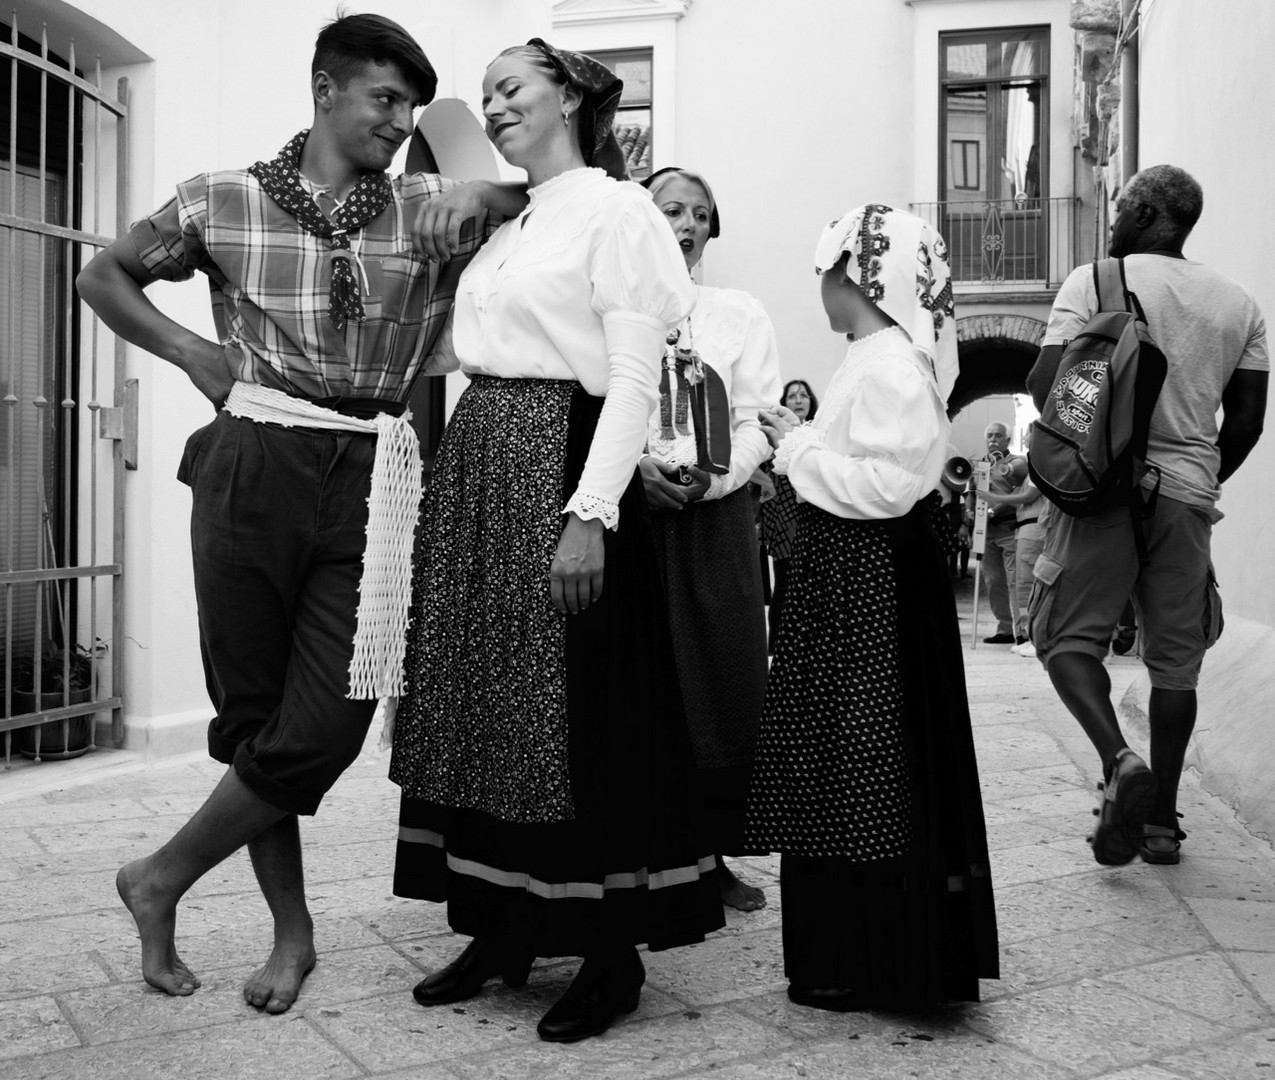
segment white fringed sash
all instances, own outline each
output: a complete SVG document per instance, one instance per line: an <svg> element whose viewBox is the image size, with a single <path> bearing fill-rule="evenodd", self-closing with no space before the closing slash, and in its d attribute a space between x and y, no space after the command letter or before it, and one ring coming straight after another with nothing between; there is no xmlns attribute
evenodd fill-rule
<svg viewBox="0 0 1275 1080"><path fill-rule="evenodd" d="M352 417L260 385L239 381L235 382L225 406L229 414L249 420L286 426L373 433L377 435L366 532L367 539L360 582L354 649L349 670L349 699L372 699L401 695L410 601L413 539L422 493L422 469L418 440L407 412L398 417L382 413L371 421Z"/></svg>

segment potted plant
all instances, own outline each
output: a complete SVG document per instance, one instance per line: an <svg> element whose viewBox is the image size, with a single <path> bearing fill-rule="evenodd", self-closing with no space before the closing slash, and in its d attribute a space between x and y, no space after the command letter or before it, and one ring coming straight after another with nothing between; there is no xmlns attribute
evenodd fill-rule
<svg viewBox="0 0 1275 1080"><path fill-rule="evenodd" d="M40 687L37 695L35 684L35 662L33 657L23 656L13 664L12 706L14 715L59 708L69 704L82 704L92 698L93 659L104 655L107 646L98 639L91 651L80 645L65 648L51 641L45 643L40 656ZM69 758L81 755L90 747L93 715L89 714L18 729L16 744L20 753L30 758Z"/></svg>

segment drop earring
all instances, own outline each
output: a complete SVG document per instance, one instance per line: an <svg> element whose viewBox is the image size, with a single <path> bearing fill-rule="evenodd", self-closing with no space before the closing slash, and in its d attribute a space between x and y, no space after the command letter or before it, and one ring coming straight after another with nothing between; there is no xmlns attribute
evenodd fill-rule
<svg viewBox="0 0 1275 1080"><path fill-rule="evenodd" d="M564 107L562 111L562 116L564 127L568 127L569 125L570 110Z"/></svg>

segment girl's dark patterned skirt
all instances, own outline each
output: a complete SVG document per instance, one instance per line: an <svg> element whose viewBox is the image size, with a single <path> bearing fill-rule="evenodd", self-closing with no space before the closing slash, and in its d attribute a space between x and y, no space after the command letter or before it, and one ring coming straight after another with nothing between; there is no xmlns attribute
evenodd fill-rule
<svg viewBox="0 0 1275 1080"><path fill-rule="evenodd" d="M447 902L451 928L472 937L509 938L540 956L583 955L604 945L648 943L653 950L695 942L724 922L709 847L700 840L690 743L677 680L641 483L636 474L620 502L620 527L605 536L604 596L579 615L560 615L551 605L548 573L563 524L562 508L579 480L602 403L571 381L473 378L445 430L422 517L406 668L407 688L398 710L390 777L403 788L394 888L397 895Z"/></svg>
<svg viewBox="0 0 1275 1080"><path fill-rule="evenodd" d="M750 850L780 850L785 971L794 987L852 989L864 1003L889 1008L924 1008L945 1000L979 1000L978 979L998 977L997 939L987 846L953 591L924 504L902 518L885 521L846 520L804 503L790 566L789 589L767 690L745 834Z"/></svg>

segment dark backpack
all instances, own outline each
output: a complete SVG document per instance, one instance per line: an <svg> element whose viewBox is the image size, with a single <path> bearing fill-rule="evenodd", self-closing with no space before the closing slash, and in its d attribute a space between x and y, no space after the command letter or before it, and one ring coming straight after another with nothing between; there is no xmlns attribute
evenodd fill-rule
<svg viewBox="0 0 1275 1080"><path fill-rule="evenodd" d="M1151 417L1168 368L1165 357L1153 340L1139 300L1127 287L1123 259L1105 259L1092 264L1099 309L1064 348L1040 417L1034 424L1027 464L1033 483L1051 502L1070 515L1082 518L1119 505L1128 505L1134 515L1140 558L1146 555L1139 521L1153 510L1159 487L1158 470L1145 462ZM1145 501L1139 484L1149 470L1157 474L1155 488Z"/></svg>

